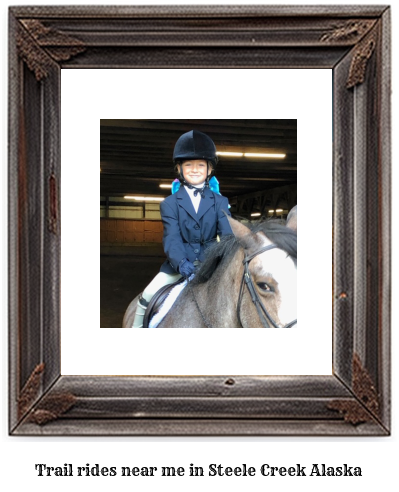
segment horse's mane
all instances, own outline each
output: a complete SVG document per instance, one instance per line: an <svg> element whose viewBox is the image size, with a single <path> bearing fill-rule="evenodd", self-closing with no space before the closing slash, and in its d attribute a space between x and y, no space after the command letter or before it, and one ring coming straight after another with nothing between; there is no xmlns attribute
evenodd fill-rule
<svg viewBox="0 0 399 492"><path fill-rule="evenodd" d="M204 261L202 263L192 282L194 284L203 283L210 279L213 274L216 272L223 259L229 261L234 255L240 246L234 234L220 237L220 241L215 243L207 249ZM280 249L284 250L296 263L297 257L297 232L287 227L274 219L270 219L263 222L248 225L249 229L254 233L263 232L271 242L275 244Z"/></svg>

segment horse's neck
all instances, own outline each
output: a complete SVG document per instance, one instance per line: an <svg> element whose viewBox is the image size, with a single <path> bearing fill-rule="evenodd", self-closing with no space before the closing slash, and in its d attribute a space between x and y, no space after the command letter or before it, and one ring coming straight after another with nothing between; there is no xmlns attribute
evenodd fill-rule
<svg viewBox="0 0 399 492"><path fill-rule="evenodd" d="M166 316L158 328L179 327L200 327L225 328L238 327L239 323L237 317L237 303L242 273L242 252L238 251L234 257L230 260L224 259L225 264L218 267L218 273L213 275L207 282L190 286L185 288L177 300L173 308Z"/></svg>
<svg viewBox="0 0 399 492"><path fill-rule="evenodd" d="M242 252L239 250L227 265L219 265L220 274L212 276L206 283L196 286L196 290L201 303L209 317L213 327L237 327L239 323L237 317L237 302L238 298L242 273Z"/></svg>

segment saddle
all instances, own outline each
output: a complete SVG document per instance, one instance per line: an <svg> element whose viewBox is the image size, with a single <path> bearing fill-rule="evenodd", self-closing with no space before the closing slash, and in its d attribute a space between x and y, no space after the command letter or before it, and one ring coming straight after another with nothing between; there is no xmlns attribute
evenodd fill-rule
<svg viewBox="0 0 399 492"><path fill-rule="evenodd" d="M143 323L143 328L148 328L150 321L155 314L159 311L162 305L174 287L185 281L184 277L181 278L172 284L168 284L164 286L156 292L149 303L144 316Z"/></svg>

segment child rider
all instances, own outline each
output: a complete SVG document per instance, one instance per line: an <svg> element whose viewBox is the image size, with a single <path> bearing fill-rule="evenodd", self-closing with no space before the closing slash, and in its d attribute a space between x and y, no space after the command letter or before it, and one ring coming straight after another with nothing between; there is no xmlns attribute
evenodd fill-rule
<svg viewBox="0 0 399 492"><path fill-rule="evenodd" d="M205 250L218 236L233 234L225 213L230 214L227 198L211 190L209 184L212 173L217 163L216 147L211 138L205 134L196 130L192 130L180 136L175 145L173 159L179 179L178 190L174 192L161 203L160 209L163 226L163 246L167 259L161 267L160 271L143 292L137 305L133 327L138 328L143 327L143 320L146 308L155 293L165 285L173 283L182 277L189 278L203 259Z"/></svg>

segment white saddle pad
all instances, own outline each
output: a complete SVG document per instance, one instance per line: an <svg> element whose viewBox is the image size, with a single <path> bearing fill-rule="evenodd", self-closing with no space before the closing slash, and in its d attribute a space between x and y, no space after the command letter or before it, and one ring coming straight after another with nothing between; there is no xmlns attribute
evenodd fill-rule
<svg viewBox="0 0 399 492"><path fill-rule="evenodd" d="M149 328L157 328L163 319L169 311L180 294L184 288L187 284L187 279L185 281L178 285L174 287L168 295L161 307L161 308L152 318L149 323Z"/></svg>

